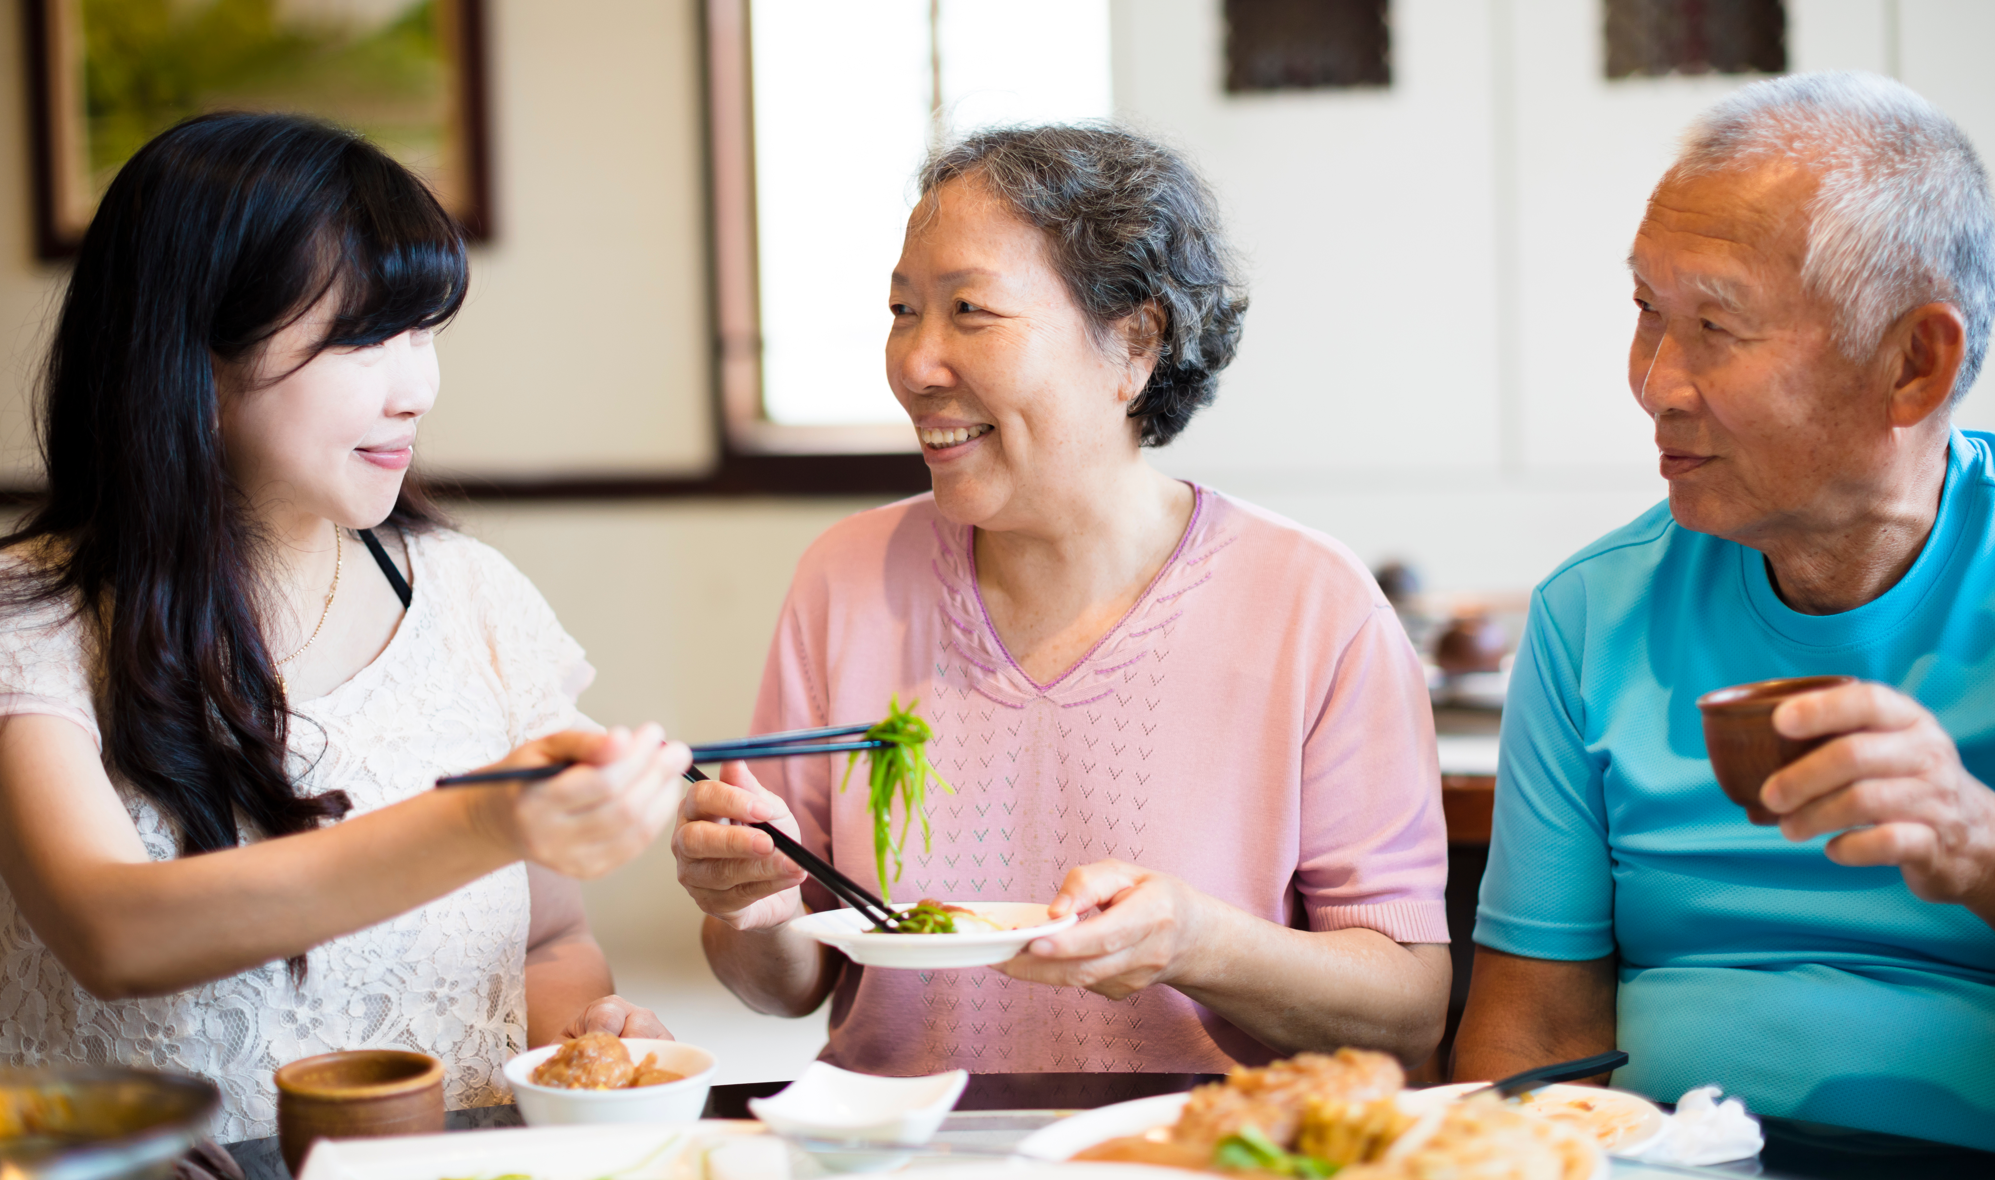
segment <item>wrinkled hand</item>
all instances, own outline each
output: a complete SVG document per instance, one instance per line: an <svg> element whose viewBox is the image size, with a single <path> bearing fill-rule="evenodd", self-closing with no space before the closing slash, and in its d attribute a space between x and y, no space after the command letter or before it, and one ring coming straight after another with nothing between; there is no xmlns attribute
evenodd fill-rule
<svg viewBox="0 0 1995 1180"><path fill-rule="evenodd" d="M563 1039L572 1039L591 1032L605 1032L621 1037L675 1040L654 1012L613 994L590 1004L577 1015L560 1034Z"/></svg>
<svg viewBox="0 0 1995 1180"><path fill-rule="evenodd" d="M1963 768L1956 745L1931 713L1913 699L1882 684L1859 683L1797 697L1781 704L1774 714L1775 727L1790 739L1842 734L1770 777L1761 791L1764 805L1779 816L1782 835L1796 842L1839 831L1825 848L1836 863L1854 866L1897 865L1914 894L1928 901L1966 905L1981 917L1995 923L1995 794Z"/></svg>
<svg viewBox="0 0 1995 1180"><path fill-rule="evenodd" d="M571 760L579 765L545 782L464 789L480 791L489 823L519 856L577 880L599 877L639 855L671 821L678 794L677 779L690 764L690 751L682 742L665 743L663 729L649 723L634 732L620 726L603 733L564 731L523 745L489 769L535 767Z"/></svg>
<svg viewBox="0 0 1995 1180"><path fill-rule="evenodd" d="M776 850L772 838L746 824L767 821L795 838L800 830L785 801L758 783L743 761L725 763L719 779L693 783L679 808L682 822L672 841L680 882L703 911L738 930L771 929L804 914L799 886L808 875Z"/></svg>
<svg viewBox="0 0 1995 1180"><path fill-rule="evenodd" d="M1022 953L997 968L1014 978L1057 986L1079 986L1116 1000L1146 988L1178 979L1198 947L1198 932L1212 900L1175 877L1116 860L1107 860L1070 870L1048 911L1053 919L1099 907L1101 912L1060 933L1035 939Z"/></svg>

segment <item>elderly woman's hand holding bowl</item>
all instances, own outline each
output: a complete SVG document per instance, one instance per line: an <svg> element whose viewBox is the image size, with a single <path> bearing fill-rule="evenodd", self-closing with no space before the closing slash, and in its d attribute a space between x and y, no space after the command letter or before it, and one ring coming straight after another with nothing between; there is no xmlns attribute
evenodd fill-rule
<svg viewBox="0 0 1995 1180"><path fill-rule="evenodd" d="M930 159L889 285L886 379L919 436L935 491L840 522L802 559L774 639L756 718L757 731L876 720L892 698L915 699L936 733L927 751L956 792L928 794L932 843L910 838L896 900L1034 901L1090 916L997 968L917 972L858 968L783 924L833 901L742 821L773 820L853 876L871 875L873 828L864 791L840 792L831 758L736 766L688 795L675 845L682 879L709 914L705 945L722 980L762 1010L803 1014L836 991L829 1059L865 1072L1214 1071L1273 1053L1356 1044L1423 1059L1440 1034L1449 980L1444 910L1445 844L1425 678L1405 634L1365 569L1337 542L1222 494L1161 474L1144 459L1209 403L1238 342L1246 306L1210 195L1182 158L1137 136L1111 128L1046 127L985 132Z"/></svg>

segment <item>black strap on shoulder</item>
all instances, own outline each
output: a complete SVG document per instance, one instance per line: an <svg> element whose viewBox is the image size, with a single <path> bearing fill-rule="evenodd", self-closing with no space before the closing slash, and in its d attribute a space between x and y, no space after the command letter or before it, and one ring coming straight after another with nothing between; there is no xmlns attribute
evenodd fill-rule
<svg viewBox="0 0 1995 1180"><path fill-rule="evenodd" d="M392 560L379 539L371 529L356 530L407 611L412 603L412 589Z"/></svg>

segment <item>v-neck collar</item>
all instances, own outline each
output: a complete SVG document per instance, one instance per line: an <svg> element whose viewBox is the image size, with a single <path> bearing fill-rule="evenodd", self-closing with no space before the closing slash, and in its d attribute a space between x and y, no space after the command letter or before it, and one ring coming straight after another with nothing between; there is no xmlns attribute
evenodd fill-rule
<svg viewBox="0 0 1995 1180"><path fill-rule="evenodd" d="M976 563L974 526L966 526L965 540L970 584L985 628L995 649L1027 684L1039 694L1051 692L1087 665L1109 640L1135 616L1178 563L1198 525L1205 506L1205 493L1197 484L1189 484L1194 494L1193 510L1169 557L1129 608L1074 662L1050 681L1042 684L1025 671L1009 651L991 616L983 596Z"/></svg>

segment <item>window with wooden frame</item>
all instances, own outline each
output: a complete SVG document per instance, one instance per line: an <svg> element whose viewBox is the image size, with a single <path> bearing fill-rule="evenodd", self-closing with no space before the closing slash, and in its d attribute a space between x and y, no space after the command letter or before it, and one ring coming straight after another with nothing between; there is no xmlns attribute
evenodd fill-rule
<svg viewBox="0 0 1995 1180"><path fill-rule="evenodd" d="M717 381L728 460L774 469L811 457L810 470L841 485L923 489L929 485L911 427L885 382L883 350L891 320L886 295L922 160L933 147L993 125L1103 118L1111 113L1107 0L706 0L706 19Z"/></svg>

